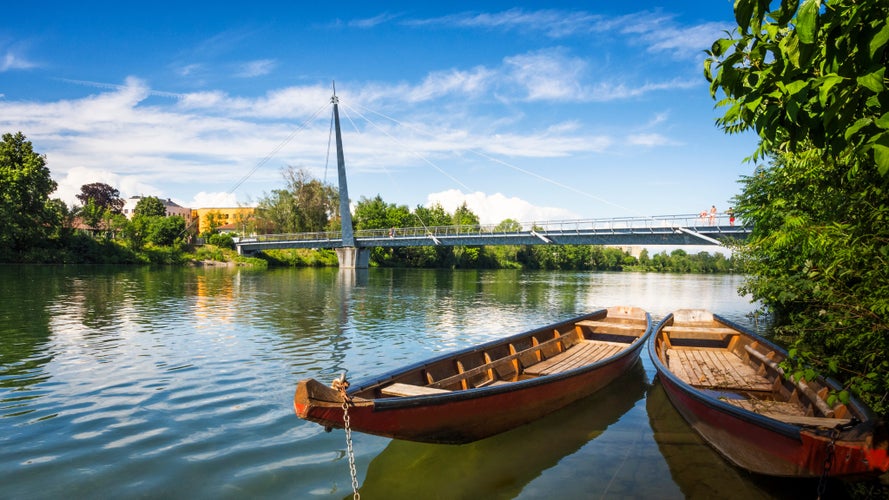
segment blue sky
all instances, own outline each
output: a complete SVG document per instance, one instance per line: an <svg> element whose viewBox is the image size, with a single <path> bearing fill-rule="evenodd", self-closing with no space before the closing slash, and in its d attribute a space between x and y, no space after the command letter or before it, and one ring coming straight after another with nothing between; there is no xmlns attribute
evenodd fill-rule
<svg viewBox="0 0 889 500"><path fill-rule="evenodd" d="M0 26L0 133L22 131L47 160L61 198L72 204L82 184L105 181L125 196L156 195L193 208L250 204L283 185L281 169L292 165L336 186L335 154L328 158L331 82L337 82L350 195L353 202L379 195L387 202L413 207L438 202L450 211L465 200L484 222L496 223L507 217L523 221L697 213L715 204L722 211L739 189L738 178L754 170L745 160L756 146L752 135L727 136L713 124L718 114L702 73L703 50L734 25L731 0L704 0L696 2L556 2L538 3L464 2L387 2L173 3L15 2L5 7Z"/></svg>

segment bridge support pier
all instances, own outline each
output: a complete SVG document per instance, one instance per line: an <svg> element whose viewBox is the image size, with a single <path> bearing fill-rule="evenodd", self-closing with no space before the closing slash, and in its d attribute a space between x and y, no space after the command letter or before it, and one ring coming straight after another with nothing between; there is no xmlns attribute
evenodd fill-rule
<svg viewBox="0 0 889 500"><path fill-rule="evenodd" d="M338 259L340 269L367 269L369 266L370 249L362 247L341 247L335 249Z"/></svg>

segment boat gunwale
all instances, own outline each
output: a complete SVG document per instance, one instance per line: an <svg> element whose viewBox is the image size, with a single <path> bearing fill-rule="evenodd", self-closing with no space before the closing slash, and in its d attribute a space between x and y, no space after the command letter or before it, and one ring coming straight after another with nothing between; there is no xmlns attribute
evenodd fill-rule
<svg viewBox="0 0 889 500"><path fill-rule="evenodd" d="M619 361L628 356L637 355L645 345L654 331L650 313L644 311L645 324L643 333L625 349L614 355L592 363L558 373L507 383L466 389L437 394L374 398L355 397L356 401L372 403L375 410L386 410L424 406L442 405L465 400L474 399L533 388L580 376L585 373ZM351 385L346 394L351 396L376 386L382 386L406 373L424 368L438 362L468 354L484 351L491 346L502 345L516 339L528 337L539 332L552 330L558 327L597 317L607 316L608 309L603 309L533 329L455 351L446 352L438 356L420 361L406 367L401 367L377 376L364 379Z"/></svg>
<svg viewBox="0 0 889 500"><path fill-rule="evenodd" d="M673 318L672 312L661 320L653 330L653 334L648 342L650 358L655 365L658 376L664 376L684 394L715 410L728 414L733 417L801 441L801 434L806 431L815 434L826 433L815 427L785 422L730 404L689 384L680 378L666 366L656 351L658 339L667 321ZM857 414L864 418L852 428L857 429L869 429L873 427L876 419L873 412L852 395L846 406L850 408L853 415ZM713 314L714 319L738 331L739 335L745 335L775 350L784 356L788 355L786 350L765 338L723 317ZM818 376L816 381L834 390L841 390L841 387L834 379ZM667 393L672 393L668 388Z"/></svg>

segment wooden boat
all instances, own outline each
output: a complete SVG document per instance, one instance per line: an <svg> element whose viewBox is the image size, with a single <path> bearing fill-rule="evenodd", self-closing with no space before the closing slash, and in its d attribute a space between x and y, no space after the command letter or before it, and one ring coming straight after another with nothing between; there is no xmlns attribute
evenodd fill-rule
<svg viewBox="0 0 889 500"><path fill-rule="evenodd" d="M555 324L430 359L344 388L335 381L333 388L312 379L301 380L298 384L294 400L295 411L299 417L332 428L344 428L344 408L348 413L350 429L391 438L425 442L458 444L475 441L525 424L593 393L623 373L637 361L643 345L652 332L650 314L636 307L612 307Z"/></svg>
<svg viewBox="0 0 889 500"><path fill-rule="evenodd" d="M724 319L702 310L680 310L664 318L658 325L649 345L650 354L663 387L674 406L697 433L731 463L755 473L788 477L820 477L824 474L835 477L876 476L888 470L886 429L860 401L853 399L848 403L827 404L828 393L842 389L835 381L820 378L812 381L796 380L785 374L779 365L787 355L780 347Z"/></svg>

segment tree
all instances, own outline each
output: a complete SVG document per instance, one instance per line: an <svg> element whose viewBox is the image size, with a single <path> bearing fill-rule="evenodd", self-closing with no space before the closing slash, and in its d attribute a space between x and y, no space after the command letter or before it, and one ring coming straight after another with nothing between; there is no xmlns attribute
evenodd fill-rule
<svg viewBox="0 0 889 500"><path fill-rule="evenodd" d="M833 0L823 5L819 0L783 0L778 8L769 12L770 2L762 0L736 0L737 37L715 41L704 66L713 97L725 94L719 104L726 112L717 122L730 134L753 129L761 138L753 158L767 158L772 162L742 180L743 187L736 206L739 218L753 223L754 230L740 253L750 275L744 289L776 313L776 334L792 343L791 358L840 379L878 412L889 415L889 363L884 354L889 351L889 207L886 195L889 190L889 96L886 77L889 54L889 3L882 1Z"/></svg>
<svg viewBox="0 0 889 500"><path fill-rule="evenodd" d="M407 206L401 205L390 204L383 201L380 195L372 199L361 198L356 206L354 217L356 229L379 229L400 228L409 226L412 217Z"/></svg>
<svg viewBox="0 0 889 500"><path fill-rule="evenodd" d="M120 214L125 202L120 196L119 191L108 184L100 183L85 184L81 186L81 193L75 196L86 207L91 201L94 206L103 211L108 210L113 213Z"/></svg>
<svg viewBox="0 0 889 500"><path fill-rule="evenodd" d="M150 243L161 246L170 246L180 242L185 232L185 221L183 217L179 216L163 217L155 216L150 218L145 233L145 240Z"/></svg>
<svg viewBox="0 0 889 500"><path fill-rule="evenodd" d="M807 148L814 148L833 156L851 156L848 168L853 171L865 164L876 165L881 175L889 175L889 117L886 113L889 97L886 70L889 58L889 1L832 0L823 4L820 0L782 0L777 9L769 11L769 0L735 0L735 16L738 23L737 37L714 41L704 65L713 98L721 91L727 97L718 104L728 108L719 122L729 133L755 129L761 140L755 157L763 157L770 153L798 153Z"/></svg>
<svg viewBox="0 0 889 500"><path fill-rule="evenodd" d="M45 157L33 151L32 143L26 140L22 132L14 134L5 133L0 141L0 259L4 260L19 255L32 248L43 244L49 236L56 232L61 223L58 218L59 210L54 209L54 204L48 196L56 190L56 184L51 178Z"/></svg>
<svg viewBox="0 0 889 500"><path fill-rule="evenodd" d="M166 215L166 207L162 201L159 198L152 196L141 198L137 203L134 209L134 215L147 217L158 216L162 217Z"/></svg>
<svg viewBox="0 0 889 500"><path fill-rule="evenodd" d="M327 230L334 222L332 216L338 220L339 208L339 196L336 188L311 177L305 170L292 167L286 167L282 174L286 182L286 188L273 191L258 201L257 212L262 219L274 226L276 231L285 232L314 232Z"/></svg>

